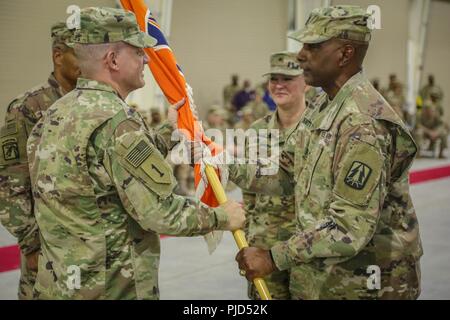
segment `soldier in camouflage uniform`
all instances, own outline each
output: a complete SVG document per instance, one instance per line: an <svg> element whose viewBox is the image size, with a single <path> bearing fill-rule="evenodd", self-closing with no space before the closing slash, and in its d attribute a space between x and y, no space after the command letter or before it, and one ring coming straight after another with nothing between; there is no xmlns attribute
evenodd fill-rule
<svg viewBox="0 0 450 320"><path fill-rule="evenodd" d="M254 94L254 100L248 103L246 106L249 106L252 110L255 121L256 120L260 119L267 115L271 113L269 108L267 104L265 103L263 99L264 95L264 89L260 87L257 87Z"/></svg>
<svg viewBox="0 0 450 320"><path fill-rule="evenodd" d="M298 131L294 169L297 230L291 238L277 243L268 250L252 247L241 250L236 258L240 268L246 270L246 276L249 280L269 274L274 271L291 269L290 291L294 299L416 299L420 293L420 271L419 260L422 254L418 223L409 192L408 172L417 150L415 143L401 119L364 76L361 68L371 35L367 24L368 14L361 8L354 6L338 6L312 10L305 28L293 34L293 38L305 43L298 56L306 81L309 85L322 87L325 93L315 101L315 108L306 110ZM255 184L259 178L255 177L249 184Z"/></svg>
<svg viewBox="0 0 450 320"><path fill-rule="evenodd" d="M442 119L440 112L440 106L434 101L430 100L426 100L417 121L415 132L415 136L419 150L423 145L425 140L429 140L429 145L428 149L434 153L436 146L436 142L439 142L439 151L438 158L442 159L446 159L444 152L447 147L447 142L449 131L447 124Z"/></svg>
<svg viewBox="0 0 450 320"><path fill-rule="evenodd" d="M251 106L247 104L241 111L241 120L237 122L234 126L234 129L241 129L245 131L245 130L249 129L252 124L255 120L253 116L253 111Z"/></svg>
<svg viewBox="0 0 450 320"><path fill-rule="evenodd" d="M436 85L435 82L434 75L430 74L428 77L428 82L420 91L420 97L421 95L423 101L425 101L431 99L431 95L433 94L435 95L438 102L442 102L443 98L443 92L440 86Z"/></svg>
<svg viewBox="0 0 450 320"><path fill-rule="evenodd" d="M19 299L31 299L36 274L38 253L40 245L37 226L35 222L26 148L27 138L33 127L43 114L53 103L75 87L79 71L73 49L66 45L72 34L66 27L64 22L54 24L51 28L52 50L54 69L46 82L29 90L12 101L7 108L5 126L1 129L0 140L2 147L0 154L0 218L1 222L11 234L18 238L21 255L21 275L19 287Z"/></svg>
<svg viewBox="0 0 450 320"><path fill-rule="evenodd" d="M160 254L159 234L191 236L204 234L213 230L231 230L242 227L245 220L243 211L236 202L228 202L222 207L211 209L173 194L175 182L170 166L164 159L171 146L170 135L175 122L161 126L158 132L148 129L142 118L123 101L130 92L144 85L143 71L148 59L143 49L155 44L156 40L139 30L135 17L132 13L110 8L84 8L80 15L81 27L75 33L75 48L82 74L75 89L53 105L32 131L27 144L33 193L35 200L35 213L41 236L41 252L35 290L38 299L159 299L158 270Z"/></svg>
<svg viewBox="0 0 450 320"><path fill-rule="evenodd" d="M281 166L288 169L292 167L294 156L296 132L299 126L300 119L306 106L305 99L305 93L306 85L295 53L287 52L278 52L270 56L270 72L265 75L269 77L269 91L278 107L274 113L254 122L250 127L258 132L262 130L279 130L279 147L281 151ZM286 195L276 196L244 191L243 196L247 220L246 231L246 236L250 245L269 250L276 242L288 240L293 234L295 230L295 218L294 195ZM268 287L273 299L290 299L289 284L290 273L288 269L274 272L264 279ZM249 282L249 298L254 299L260 299L253 284Z"/></svg>

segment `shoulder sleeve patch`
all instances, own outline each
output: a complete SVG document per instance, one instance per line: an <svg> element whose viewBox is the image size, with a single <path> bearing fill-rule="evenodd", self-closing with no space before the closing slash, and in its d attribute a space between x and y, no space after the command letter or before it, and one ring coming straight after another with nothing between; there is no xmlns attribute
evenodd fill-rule
<svg viewBox="0 0 450 320"><path fill-rule="evenodd" d="M172 169L154 145L153 145L143 136L134 136L135 140L131 143L131 139L126 139L121 143L118 151L120 163L130 172L130 174L145 184L147 188L164 198L171 194L176 182L172 172Z"/></svg>
<svg viewBox="0 0 450 320"><path fill-rule="evenodd" d="M26 147L27 137L26 129L24 123L16 118L7 121L4 126L0 130L0 165L11 165L27 161Z"/></svg>
<svg viewBox="0 0 450 320"><path fill-rule="evenodd" d="M379 182L383 168L384 158L376 148L364 142L356 142L344 156L341 161L340 169L335 181L334 193L346 200L357 205L367 205L375 189Z"/></svg>

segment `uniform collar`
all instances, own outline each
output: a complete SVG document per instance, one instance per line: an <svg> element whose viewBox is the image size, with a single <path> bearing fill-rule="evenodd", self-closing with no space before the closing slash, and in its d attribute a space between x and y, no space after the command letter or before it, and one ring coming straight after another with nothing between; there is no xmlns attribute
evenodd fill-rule
<svg viewBox="0 0 450 320"><path fill-rule="evenodd" d="M278 118L278 109L276 109L271 115L268 124L268 130L275 129L279 129Z"/></svg>
<svg viewBox="0 0 450 320"><path fill-rule="evenodd" d="M278 120L278 110L277 108L270 117L267 128L270 132L271 129L278 129L280 134L279 139L280 137L280 142L282 142L286 140L298 127L302 119L303 115L302 115L297 123L289 128L282 130L280 128Z"/></svg>
<svg viewBox="0 0 450 320"><path fill-rule="evenodd" d="M344 102L352 92L355 87L364 80L364 77L362 71L352 76L343 86L331 102L328 102L327 96L325 94L324 99L319 99L318 104L315 109L315 113L316 115L312 121L311 129L318 129L328 131L331 127ZM327 103L327 107L326 105L321 111L320 108L323 103Z"/></svg>
<svg viewBox="0 0 450 320"><path fill-rule="evenodd" d="M78 78L76 88L82 90L96 90L110 92L118 96L119 96L116 90L114 89L108 84L94 80L83 78Z"/></svg>

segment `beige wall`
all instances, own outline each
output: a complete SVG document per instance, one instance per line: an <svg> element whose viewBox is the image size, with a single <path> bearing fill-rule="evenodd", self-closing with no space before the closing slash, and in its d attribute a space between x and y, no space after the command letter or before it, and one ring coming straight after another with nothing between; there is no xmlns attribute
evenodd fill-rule
<svg viewBox="0 0 450 320"><path fill-rule="evenodd" d="M365 8L372 4L380 5L381 13L382 29L373 31L373 38L364 65L367 76L371 79L375 77L380 78L382 86L386 86L389 73L396 73L401 82L406 84L407 60L406 62L409 19L409 0L352 0L338 1L334 0L331 4L350 4L359 5ZM446 122L450 124L450 65L448 61L450 57L450 43L449 39L450 23L450 2L431 1L430 15L423 68L422 84L426 83L426 78L429 73L434 73L437 82L442 88L444 92L444 105Z"/></svg>
<svg viewBox="0 0 450 320"><path fill-rule="evenodd" d="M0 121L1 125L4 120L4 112L9 102L24 91L46 80L53 67L51 57L50 27L53 22L67 19L66 8L73 3L81 7L90 6L115 6L115 0L20 0L8 1L0 0L0 7Z"/></svg>
<svg viewBox="0 0 450 320"><path fill-rule="evenodd" d="M396 73L399 80L406 85L407 69L406 60L409 17L409 0L350 0L338 1L334 0L331 5L342 4L358 5L366 9L370 5L378 5L381 10L381 30L374 30L367 55L364 64L365 73L369 79L377 77L383 87L387 85L389 74Z"/></svg>
<svg viewBox="0 0 450 320"><path fill-rule="evenodd" d="M441 86L444 92L444 98L443 105L446 122L450 124L450 42L449 38L450 26L450 3L433 1L431 7L427 42L426 45L422 82L424 85L427 81L427 77L430 73L434 74L436 83Z"/></svg>
<svg viewBox="0 0 450 320"><path fill-rule="evenodd" d="M267 70L269 53L284 49L286 45L287 11L287 0L173 0L173 6L170 42L188 80L195 91L195 98L202 114L212 103L221 102L223 86L229 82L230 75L235 72L241 74L241 79L249 78L253 84L262 81L261 74ZM50 50L49 28L52 22L68 17L65 11L69 4L88 5L115 5L115 0L17 0L0 2L0 123L3 122L5 106L10 100L23 91L45 80L52 68ZM402 82L406 83L406 44L408 32L408 10L409 0L333 0L332 4L356 4L365 7L373 3L381 6L382 29L375 31L365 63L365 71L369 78L379 77L384 87L389 73L396 73ZM437 82L444 88L446 116L450 123L449 101L450 87L450 67L448 62L450 51L450 42L447 37L450 26L450 3L432 1L427 45L425 53L424 76L434 72Z"/></svg>
<svg viewBox="0 0 450 320"><path fill-rule="evenodd" d="M172 27L170 41L178 60L189 82L194 89L195 100L202 114L213 102L222 102L222 89L224 85L230 82L230 74L235 73L240 74L242 80L247 77L254 84L262 82L262 75L268 68L270 53L285 49L286 43L287 17L287 0L174 0L172 18Z"/></svg>

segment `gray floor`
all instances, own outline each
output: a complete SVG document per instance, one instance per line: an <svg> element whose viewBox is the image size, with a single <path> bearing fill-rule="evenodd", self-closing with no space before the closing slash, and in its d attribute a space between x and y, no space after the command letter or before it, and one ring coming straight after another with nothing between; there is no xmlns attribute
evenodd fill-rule
<svg viewBox="0 0 450 320"><path fill-rule="evenodd" d="M246 282L238 274L234 257L237 251L234 241L229 233L225 233L223 241L219 247L213 255L209 255L205 244L202 238L166 238L162 240L162 252L160 274L161 299L222 299L227 300L246 299ZM450 299L450 245L450 178L424 183L411 186L412 197L418 214L425 255L422 259L422 292L421 299ZM0 299L15 299L16 295L17 281L19 275L18 271L0 273ZM417 161L414 168L421 168L449 163L449 161L434 161L425 159ZM13 244L15 240L0 228L0 246ZM240 199L240 193L236 191L229 196L235 199Z"/></svg>

